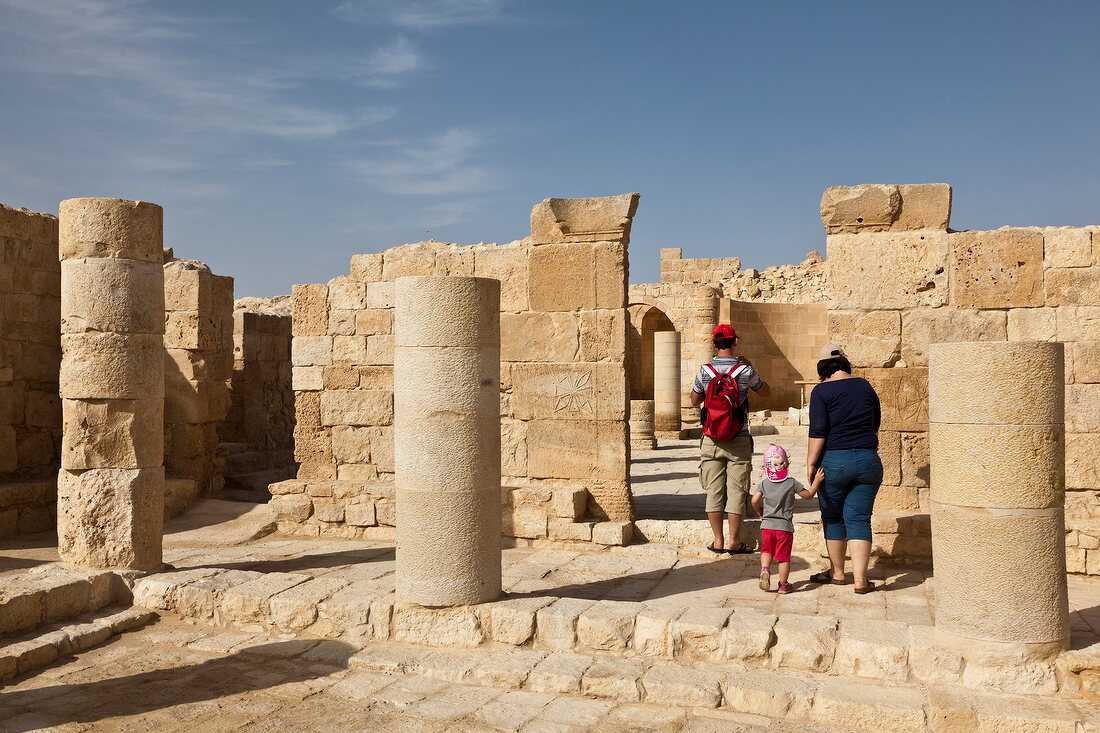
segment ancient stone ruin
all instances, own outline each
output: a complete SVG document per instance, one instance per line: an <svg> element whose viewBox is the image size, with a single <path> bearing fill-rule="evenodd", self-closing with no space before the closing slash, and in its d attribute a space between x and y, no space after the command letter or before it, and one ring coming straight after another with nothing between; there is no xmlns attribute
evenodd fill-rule
<svg viewBox="0 0 1100 733"><path fill-rule="evenodd" d="M276 299L233 299L233 280L164 248L161 206L118 199L68 199L54 216L0 206L0 678L14 690L0 696L0 724L24 730L79 721L169 729L180 724L156 690L84 711L72 707L82 694L37 697L40 680L97 670L127 657L198 679L208 663L225 706L194 712L196 729L234 721L250 726L290 668L311 691L270 708L308 728L324 720L353 727L422 725L427 730L709 730L706 724L822 726L823 730L1092 730L1100 720L1100 251L1100 227L953 231L949 185L830 187L821 198L826 257L812 251L801 264L743 271L740 258L683 259L683 247L660 250L661 283L628 284L630 236L640 195L545 200L532 208L530 236L503 245L420 242L352 256L348 272ZM821 345L836 341L881 397L883 481L872 516L874 594L808 582L826 555L815 501L797 504L791 595L767 594L758 585L758 557L712 555L697 477L699 417L689 398L695 373L713 355L711 332L729 322L773 393L749 399L757 457L770 440L788 446L796 475L805 475L806 408ZM748 516L741 539L758 543L760 522Z"/></svg>

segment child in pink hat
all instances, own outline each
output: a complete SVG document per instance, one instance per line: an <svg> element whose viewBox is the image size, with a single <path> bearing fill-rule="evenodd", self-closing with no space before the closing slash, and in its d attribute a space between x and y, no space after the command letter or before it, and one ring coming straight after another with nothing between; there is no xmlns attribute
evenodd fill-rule
<svg viewBox="0 0 1100 733"><path fill-rule="evenodd" d="M794 529L793 522L794 496L809 499L815 496L823 478L824 472L818 471L811 488L807 489L788 473L789 459L783 447L772 443L764 452L764 465L767 476L753 491L751 500L754 508L761 518L761 532L762 536L760 586L762 590L769 591L771 587L771 576L770 569L773 558L778 563L779 575L778 594L790 593L791 586L788 581Z"/></svg>

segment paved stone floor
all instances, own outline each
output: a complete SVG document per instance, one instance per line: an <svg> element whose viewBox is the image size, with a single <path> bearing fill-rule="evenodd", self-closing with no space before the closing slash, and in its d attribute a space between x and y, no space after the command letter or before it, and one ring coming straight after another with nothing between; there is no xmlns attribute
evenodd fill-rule
<svg viewBox="0 0 1100 733"><path fill-rule="evenodd" d="M705 494L699 482L699 440L672 440L660 439L657 450L643 451L632 451L631 472L631 486L639 519L705 519ZM762 452L772 442L784 447L790 457L792 474L804 483L807 440L803 435L755 435L752 480L752 486L764 478ZM796 500L796 513L816 511L817 501Z"/></svg>
<svg viewBox="0 0 1100 733"><path fill-rule="evenodd" d="M166 620L14 681L0 692L0 731L15 733L43 730L68 731L399 731L406 733L445 731L523 731L527 733L568 733L575 731L717 733L721 731L825 731L829 728L774 720L722 710L611 701L455 682L401 671L362 668L373 663L349 644L339 641L311 639L282 640L263 635L217 630ZM420 664L430 664L429 655L445 657L450 651L424 651Z"/></svg>

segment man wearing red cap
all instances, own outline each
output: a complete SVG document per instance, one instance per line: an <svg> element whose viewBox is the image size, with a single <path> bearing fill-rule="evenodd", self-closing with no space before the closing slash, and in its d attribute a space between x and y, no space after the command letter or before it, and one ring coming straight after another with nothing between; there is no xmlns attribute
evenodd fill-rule
<svg viewBox="0 0 1100 733"><path fill-rule="evenodd" d="M753 550L738 538L745 511L750 482L753 447L746 418L742 431L729 441L716 441L704 434L701 444L700 480L706 493L706 510L714 537L713 543L708 547L712 552L749 553ZM695 378L691 400L694 406L702 405L708 384L716 373L728 373L737 370L734 376L743 409L747 409L749 388L765 397L770 396L770 387L755 371L747 358L734 356L733 349L740 340L730 324L720 324L714 329L713 338L716 355L709 364L701 367ZM723 514L728 515L729 531L729 542L723 538Z"/></svg>

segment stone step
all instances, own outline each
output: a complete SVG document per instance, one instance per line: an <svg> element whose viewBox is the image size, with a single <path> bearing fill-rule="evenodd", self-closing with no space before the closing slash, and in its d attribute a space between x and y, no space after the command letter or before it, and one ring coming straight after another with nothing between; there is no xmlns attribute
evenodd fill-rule
<svg viewBox="0 0 1100 733"><path fill-rule="evenodd" d="M596 722L580 720L587 710L597 715L615 705L651 706L651 711L682 709L715 723L684 728L693 731L813 731L825 733L836 731L1009 730L1065 731L1094 730L1098 717L1097 707L1088 700L1050 699L982 692L938 682L924 686L899 686L884 682L858 681L819 674L755 668L740 665L625 657L603 653L579 653L538 649L438 649L389 641L363 643L349 656L343 643L302 636L300 658L314 663L330 662L349 671L329 690L342 697L384 704L391 698L388 690L408 701L410 689L442 684L465 686L470 692L498 690L519 691L534 696L563 698L574 708L583 729ZM215 653L264 653L266 637L257 632L167 625L150 630L145 638L156 643Z"/></svg>
<svg viewBox="0 0 1100 733"><path fill-rule="evenodd" d="M0 589L0 639L7 635L31 631L44 624L59 622L109 605L129 600L129 591L118 574L110 571L85 571L70 569L58 564L49 564L34 568L7 581Z"/></svg>
<svg viewBox="0 0 1100 733"><path fill-rule="evenodd" d="M155 613L142 609L123 609L117 606L98 613L85 614L64 624L53 624L38 628L34 632L10 639L0 649L0 680L8 679L51 663L57 659L81 652L98 645L125 631L142 626L157 617Z"/></svg>

